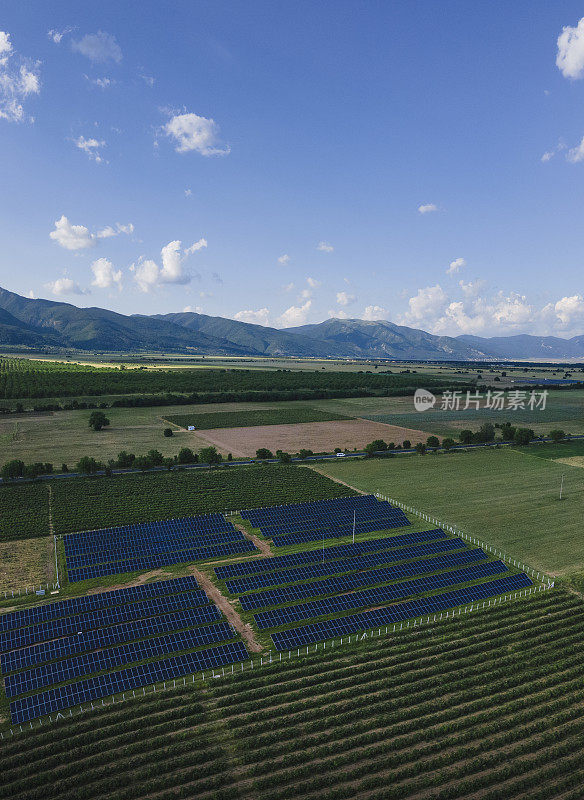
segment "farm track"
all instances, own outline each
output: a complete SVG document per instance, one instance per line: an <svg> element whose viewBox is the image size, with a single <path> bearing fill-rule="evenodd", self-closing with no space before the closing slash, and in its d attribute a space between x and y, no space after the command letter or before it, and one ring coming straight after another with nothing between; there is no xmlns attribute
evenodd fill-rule
<svg viewBox="0 0 584 800"><path fill-rule="evenodd" d="M201 800L295 800L577 800L581 799L584 751L584 606L575 595L555 590L463 617L284 661L210 682L201 682L112 705L0 742L4 776L0 797L21 800L171 800L177 797Z"/></svg>

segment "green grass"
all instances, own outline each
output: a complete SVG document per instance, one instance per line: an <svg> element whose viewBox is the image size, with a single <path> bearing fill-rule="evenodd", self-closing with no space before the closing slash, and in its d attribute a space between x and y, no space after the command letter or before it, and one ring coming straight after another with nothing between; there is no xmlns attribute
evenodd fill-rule
<svg viewBox="0 0 584 800"><path fill-rule="evenodd" d="M479 795L487 800L580 800L584 775L584 725L582 718L584 663L581 646L584 629L584 609L580 600L558 590L474 614L369 640L259 666L221 679L196 682L112 703L24 731L0 741L3 775L0 797L15 800L141 800L155 796L161 800L181 797L202 800L256 800L259 796L277 800L352 800L355 796L377 800L462 800Z"/></svg>
<svg viewBox="0 0 584 800"><path fill-rule="evenodd" d="M192 425L201 430L220 428L243 427L253 427L257 426L331 421L352 418L347 416L318 410L307 406L288 408L284 405L277 408L258 410L246 410L229 412L173 414L165 417L167 421L184 428Z"/></svg>
<svg viewBox="0 0 584 800"><path fill-rule="evenodd" d="M584 538L582 534L582 514L584 486L584 470L542 458L540 448L535 446L522 449L504 448L394 459L323 463L318 470L368 492L379 492L456 525L464 531L498 547L532 567L559 576L567 576L584 571ZM559 501L561 474L565 474L564 499Z"/></svg>

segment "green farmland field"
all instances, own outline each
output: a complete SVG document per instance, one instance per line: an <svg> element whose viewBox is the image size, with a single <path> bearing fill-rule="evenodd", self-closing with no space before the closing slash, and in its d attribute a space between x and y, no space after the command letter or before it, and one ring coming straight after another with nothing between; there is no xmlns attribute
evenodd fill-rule
<svg viewBox="0 0 584 800"><path fill-rule="evenodd" d="M584 572L584 537L582 533L582 512L584 497L584 469L568 466L543 457L539 445L521 449L502 448L445 454L340 462L324 462L318 469L357 488L369 492L379 492L456 525L462 530L498 547L532 567L561 577ZM561 474L565 474L564 499L559 501ZM559 445L549 451L556 459L564 445Z"/></svg>
<svg viewBox="0 0 584 800"><path fill-rule="evenodd" d="M164 417L167 421L184 428L192 425L199 429L204 430L220 428L242 427L334 421L350 419L352 417L307 407L292 407L288 408L280 406L272 409L234 411L228 412L175 414Z"/></svg>

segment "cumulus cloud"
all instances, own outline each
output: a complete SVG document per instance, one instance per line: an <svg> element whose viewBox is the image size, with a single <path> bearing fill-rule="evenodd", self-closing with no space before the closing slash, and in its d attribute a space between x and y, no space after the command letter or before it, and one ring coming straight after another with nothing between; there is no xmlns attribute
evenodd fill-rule
<svg viewBox="0 0 584 800"><path fill-rule="evenodd" d="M183 308L183 313L197 313L199 314L203 312L203 308L200 306L196 306L188 305Z"/></svg>
<svg viewBox="0 0 584 800"><path fill-rule="evenodd" d="M207 246L207 241L202 238L189 247L182 249L182 242L178 240L171 241L161 249L161 266L151 259L141 258L134 264L130 268L141 291L146 292L163 284L172 284L185 285L191 282L191 275L184 272L184 264L188 256Z"/></svg>
<svg viewBox="0 0 584 800"><path fill-rule="evenodd" d="M120 63L122 59L122 51L114 36L103 31L99 31L94 34L88 34L84 36L79 40L73 40L71 46L73 50L85 56L95 63L104 63L112 61L116 63Z"/></svg>
<svg viewBox="0 0 584 800"><path fill-rule="evenodd" d="M355 301L356 297L344 291L336 292L336 301L338 305L345 307Z"/></svg>
<svg viewBox="0 0 584 800"><path fill-rule="evenodd" d="M99 258L92 263L91 267L94 277L91 285L101 289L106 289L116 285L120 292L122 289L122 271L114 269L113 263L106 258Z"/></svg>
<svg viewBox="0 0 584 800"><path fill-rule="evenodd" d="M565 296L553 304L548 304L543 310L544 317L553 318L563 327L569 328L574 324L578 324L582 325L584 321L584 297L579 294L569 296Z"/></svg>
<svg viewBox="0 0 584 800"><path fill-rule="evenodd" d="M317 250L321 252L325 252L330 253L334 251L334 247L329 243L325 241L320 241L317 245Z"/></svg>
<svg viewBox="0 0 584 800"><path fill-rule="evenodd" d="M87 81L92 85L97 87L101 89L107 89L111 87L116 84L115 80L107 77L103 77L93 78L85 74L84 76Z"/></svg>
<svg viewBox="0 0 584 800"><path fill-rule="evenodd" d="M269 322L269 311L267 307L255 310L241 310L234 315L234 319L238 321L266 326Z"/></svg>
<svg viewBox="0 0 584 800"><path fill-rule="evenodd" d="M195 151L204 156L227 155L230 151L230 146L217 147L219 130L214 120L203 117L193 113L184 113L172 116L162 129L163 133L174 141L176 152L182 153Z"/></svg>
<svg viewBox="0 0 584 800"><path fill-rule="evenodd" d="M283 287L284 291L288 292L294 289L296 287L295 286L294 282L290 282Z"/></svg>
<svg viewBox="0 0 584 800"><path fill-rule="evenodd" d="M579 20L577 27L565 26L557 40L557 49L556 64L565 78L578 79L584 75L584 17Z"/></svg>
<svg viewBox="0 0 584 800"><path fill-rule="evenodd" d="M410 298L408 302L408 310L403 317L403 324L422 327L432 323L441 316L448 302L448 298L441 286L437 285L419 289L416 295Z"/></svg>
<svg viewBox="0 0 584 800"><path fill-rule="evenodd" d="M63 277L51 282L47 283L46 286L55 296L59 296L67 294L82 295L86 293L74 280L68 277Z"/></svg>
<svg viewBox="0 0 584 800"><path fill-rule="evenodd" d="M92 138L87 139L81 134L74 142L75 146L86 154L89 158L97 163L104 163L104 160L100 153L100 149L106 146L106 142L103 140L99 140Z"/></svg>
<svg viewBox="0 0 584 800"><path fill-rule="evenodd" d="M541 157L541 162L545 163L551 160L555 154L554 151L545 151Z"/></svg>
<svg viewBox="0 0 584 800"><path fill-rule="evenodd" d="M191 189L189 188L188 188L184 190L184 194L186 198L191 197L193 193Z"/></svg>
<svg viewBox="0 0 584 800"><path fill-rule="evenodd" d="M24 58L15 52L8 32L0 31L0 118L11 122L34 121L33 117L28 117L25 113L23 103L30 95L39 94L40 90L39 63Z"/></svg>
<svg viewBox="0 0 584 800"><path fill-rule="evenodd" d="M313 302L309 299L303 305L297 306L291 306L283 312L283 313L278 319L278 323L281 328L285 328L305 324L309 312Z"/></svg>
<svg viewBox="0 0 584 800"><path fill-rule="evenodd" d="M67 27L61 31L54 29L49 30L47 34L49 39L55 43L59 45L65 35L72 32L75 29L72 27Z"/></svg>
<svg viewBox="0 0 584 800"><path fill-rule="evenodd" d="M447 274L451 275L459 271L466 266L466 260L463 258L458 258L450 262L448 269L446 271Z"/></svg>
<svg viewBox="0 0 584 800"><path fill-rule="evenodd" d="M284 254L277 258L279 264L283 266L289 263L290 259L290 257L288 254Z"/></svg>
<svg viewBox="0 0 584 800"><path fill-rule="evenodd" d="M365 308L363 313L360 317L364 320L370 321L385 320L387 317L387 310L381 306L375 305L370 305Z"/></svg>
<svg viewBox="0 0 584 800"><path fill-rule="evenodd" d="M95 233L91 233L87 227L80 225L73 225L65 215L62 215L60 219L55 221L55 229L49 233L50 238L66 250L80 250L94 247L99 239L104 239L123 234L130 235L134 229L132 222L125 225L116 222L116 227L107 226Z"/></svg>
<svg viewBox="0 0 584 800"><path fill-rule="evenodd" d="M342 309L329 309L328 314L328 318L344 319L348 319L349 317L348 313Z"/></svg>
<svg viewBox="0 0 584 800"><path fill-rule="evenodd" d="M313 289L315 289L321 286L322 282L310 276L306 278L308 285Z"/></svg>
<svg viewBox="0 0 584 800"><path fill-rule="evenodd" d="M577 146L568 150L566 154L566 159L571 163L578 163L584 160L584 136L580 142Z"/></svg>
<svg viewBox="0 0 584 800"><path fill-rule="evenodd" d="M418 212L422 215L438 211L438 206L432 203L424 204L418 206Z"/></svg>

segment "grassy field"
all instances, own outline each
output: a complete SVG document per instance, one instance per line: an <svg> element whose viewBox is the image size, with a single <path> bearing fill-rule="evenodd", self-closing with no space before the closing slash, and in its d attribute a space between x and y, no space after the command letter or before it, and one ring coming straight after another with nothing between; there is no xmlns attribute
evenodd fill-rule
<svg viewBox="0 0 584 800"><path fill-rule="evenodd" d="M554 459L564 444L549 449L552 458L545 458L539 447L516 449L505 448L445 454L395 458L391 459L324 463L318 469L357 488L370 492L380 492L460 527L464 531L498 547L532 567L559 576L565 576L584 572L584 539L581 534L584 491L584 470L556 463ZM564 499L559 501L561 474L565 474Z"/></svg>
<svg viewBox="0 0 584 800"><path fill-rule="evenodd" d="M192 425L202 430L222 428L251 427L272 425L320 422L349 419L349 417L331 412L322 411L309 406L287 408L285 404L281 404L278 408L255 410L248 410L224 412L175 414L165 417L165 419L175 425L185 428Z"/></svg>
<svg viewBox="0 0 584 800"><path fill-rule="evenodd" d="M120 700L2 740L3 787L0 796L16 800L79 800L128 800L186 798L202 800L305 798L309 800L469 800L580 800L584 771L584 725L582 718L584 664L581 643L584 632L584 607L579 599L557 590L464 617L371 640L265 665L229 676Z"/></svg>

